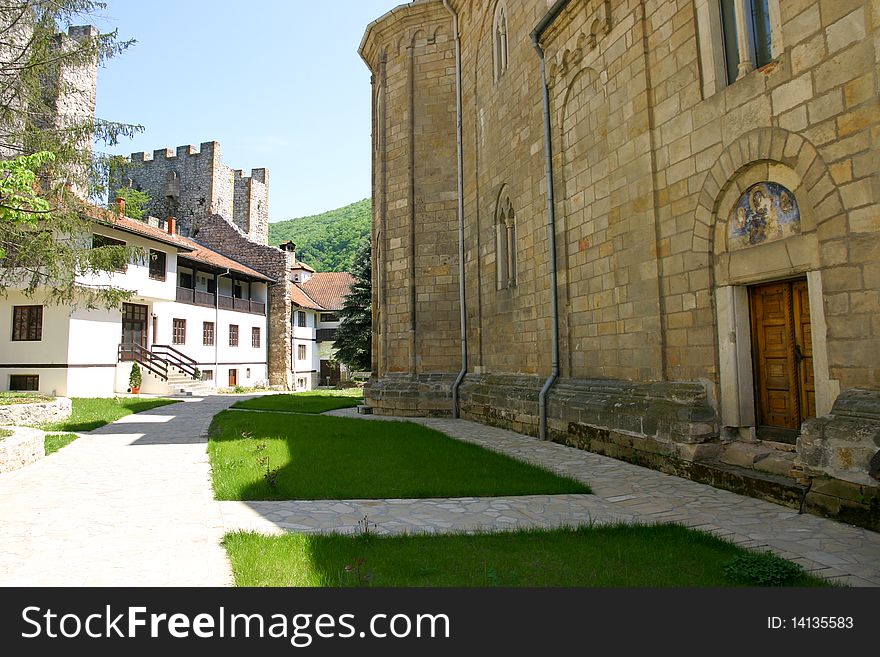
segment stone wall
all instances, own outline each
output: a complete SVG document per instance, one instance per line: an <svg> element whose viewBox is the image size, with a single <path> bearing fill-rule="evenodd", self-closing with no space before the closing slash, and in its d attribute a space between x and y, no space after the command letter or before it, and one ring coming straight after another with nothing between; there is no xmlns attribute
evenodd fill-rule
<svg viewBox="0 0 880 657"><path fill-rule="evenodd" d="M249 178L241 171L235 171L222 162L220 142L203 142L198 148L191 146L180 146L175 149L158 149L151 154L140 152L131 154L129 163L113 182L113 192L121 186L131 186L147 193L151 197L146 213L162 218L169 216L177 217L182 234L191 236L198 218L207 214L217 214L236 224L253 241L259 244L268 244L268 170L255 168Z"/></svg>
<svg viewBox="0 0 880 657"><path fill-rule="evenodd" d="M44 440L45 435L43 431L24 427L4 427L13 431L13 435L0 439L0 474L26 466L44 457L45 453Z"/></svg>
<svg viewBox="0 0 880 657"><path fill-rule="evenodd" d="M807 472L825 475L838 479L869 486L877 486L880 479L880 472L871 469L870 463L880 448L880 393L874 390L852 389L844 392L838 397L830 414L822 417L809 419L804 424L797 448L800 461Z"/></svg>
<svg viewBox="0 0 880 657"><path fill-rule="evenodd" d="M59 397L51 401L22 404L6 404L0 405L0 425L40 425L55 422L59 422L69 418L72 412L72 404L70 398Z"/></svg>
<svg viewBox="0 0 880 657"><path fill-rule="evenodd" d="M224 255L248 266L277 282L268 286L267 320L268 372L270 385L291 389L292 353L292 330L289 274L295 258L295 254L252 242L242 230L219 215L209 215L196 219L193 227L194 239L208 247Z"/></svg>
<svg viewBox="0 0 880 657"><path fill-rule="evenodd" d="M597 450L608 444L666 450L683 460L721 436L754 436L756 422L748 300L749 285L802 278L808 283L817 421L804 425L802 464L868 487L868 459L877 452L869 418L848 416L852 446L840 453L838 393L880 388L880 263L876 134L880 124L877 78L879 11L869 0L772 2L779 15L772 62L727 83L718 21L712 0L571 0L544 34L551 109L557 251L549 251L540 62L528 36L549 9L546 0L507 2L508 69L498 77L492 21L497 4L452 0L461 17L468 376L461 398L471 417L533 432L538 391L551 368L551 294L559 299L561 378L551 396L550 433ZM450 190L457 168L454 149L424 146L453 143L449 116L455 72L448 42L452 19L439 0L405 4L370 26L360 49L374 76L374 323L377 327L375 375L366 397L381 412L439 412L444 395L429 376L457 371L457 248L454 238ZM744 193L760 182L785 187L800 210L797 231L737 245L729 219ZM499 213L509 207L515 216L516 284L499 286ZM852 468L828 465L842 453L856 455ZM559 271L557 290L550 289L549 264L554 257ZM670 423L678 411L686 414L677 430ZM596 380L608 380L601 393L591 388ZM580 414L574 423L566 416L574 406Z"/></svg>
<svg viewBox="0 0 880 657"><path fill-rule="evenodd" d="M440 5L428 3L406 7L395 26L403 31L385 51L374 75L375 100L374 127L383 161L373 175L378 191L373 232L376 283L373 288L374 326L378 327L377 348L372 352L379 372L451 373L459 370L459 306L457 276L457 180L455 168L446 165L456 157L454 52L449 13Z"/></svg>
<svg viewBox="0 0 880 657"><path fill-rule="evenodd" d="M233 172L234 197L233 202L233 222L246 233L251 241L261 244L268 244L269 204L269 181L267 168L253 169L250 176L245 176L243 171L238 170Z"/></svg>

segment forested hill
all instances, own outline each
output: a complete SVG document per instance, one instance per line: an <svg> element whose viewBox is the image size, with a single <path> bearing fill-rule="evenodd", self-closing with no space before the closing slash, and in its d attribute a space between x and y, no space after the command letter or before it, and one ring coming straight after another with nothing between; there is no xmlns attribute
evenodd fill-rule
<svg viewBox="0 0 880 657"><path fill-rule="evenodd" d="M366 199L344 207L313 216L298 218L269 224L269 245L276 246L291 239L297 245L297 258L320 272L349 271L356 253L369 237L371 222L371 199Z"/></svg>

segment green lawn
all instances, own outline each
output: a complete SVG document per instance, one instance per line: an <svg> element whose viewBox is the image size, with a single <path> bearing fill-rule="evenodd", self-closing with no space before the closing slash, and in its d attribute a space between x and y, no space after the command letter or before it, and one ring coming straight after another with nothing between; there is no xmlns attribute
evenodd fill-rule
<svg viewBox="0 0 880 657"><path fill-rule="evenodd" d="M0 392L0 405L24 404L29 403L52 401L54 398L50 396L29 392L12 392L7 391L3 392Z"/></svg>
<svg viewBox="0 0 880 657"><path fill-rule="evenodd" d="M45 436L44 442L45 454L47 456L65 447L77 439L79 437L74 434L55 434Z"/></svg>
<svg viewBox="0 0 880 657"><path fill-rule="evenodd" d="M675 525L625 526L465 535L376 537L290 534L282 536L263 536L252 533L231 533L224 538L237 586L349 587L354 586L401 587L715 587L739 585L725 573L725 567L733 558L752 554L721 539ZM828 586L827 582L800 572L785 584L799 586ZM771 568L782 559L761 557L758 570Z"/></svg>
<svg viewBox="0 0 880 657"><path fill-rule="evenodd" d="M179 400L157 398L151 399L144 399L132 397L123 397L119 398L72 398L72 416L64 421L45 425L39 428L49 431L63 431L86 432L105 425L129 414L142 412L158 407L178 402Z"/></svg>
<svg viewBox="0 0 880 657"><path fill-rule="evenodd" d="M11 436L13 432L9 430L4 429L0 429L0 440L7 437Z"/></svg>
<svg viewBox="0 0 880 657"><path fill-rule="evenodd" d="M354 407L363 403L363 393L361 389L350 389L327 391L318 391L289 394L283 394L263 396L241 401L234 404L234 408L257 410L267 410L314 414L336 409Z"/></svg>
<svg viewBox="0 0 880 657"><path fill-rule="evenodd" d="M431 429L411 423L375 421L314 415L296 415L224 411L213 419L208 447L216 499L224 500L419 498L543 494L588 493L590 489L583 484L465 442L455 440ZM273 485L266 473L275 474Z"/></svg>

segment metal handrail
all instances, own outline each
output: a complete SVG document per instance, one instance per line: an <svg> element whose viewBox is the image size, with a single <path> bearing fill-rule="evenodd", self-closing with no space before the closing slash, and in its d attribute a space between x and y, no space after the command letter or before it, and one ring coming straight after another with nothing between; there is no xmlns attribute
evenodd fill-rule
<svg viewBox="0 0 880 657"><path fill-rule="evenodd" d="M162 379L167 381L168 375L168 362L164 359L137 343L123 343L119 345L118 356L120 362L129 361L135 361L149 371L154 373Z"/></svg>
<svg viewBox="0 0 880 657"><path fill-rule="evenodd" d="M180 351L169 345L153 345L153 353L159 357L163 357L167 364L170 364L189 376L194 379L198 378L198 369L196 361Z"/></svg>

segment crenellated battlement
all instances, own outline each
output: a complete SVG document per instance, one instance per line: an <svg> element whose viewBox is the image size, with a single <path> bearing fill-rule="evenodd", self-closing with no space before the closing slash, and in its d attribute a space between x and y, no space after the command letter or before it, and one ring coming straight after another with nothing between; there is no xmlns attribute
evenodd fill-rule
<svg viewBox="0 0 880 657"><path fill-rule="evenodd" d="M150 195L148 212L160 217L172 215L178 217L182 232L187 235L198 222L198 218L206 213L219 215L242 230L254 242L265 244L268 239L268 170L264 168L253 169L248 176L245 170L234 170L222 163L220 145L218 141L207 141L197 146L189 145L133 153L130 157L131 166L121 175L121 186L132 186Z"/></svg>
<svg viewBox="0 0 880 657"><path fill-rule="evenodd" d="M209 159L215 156L219 158L220 150L220 142L212 141L202 143L197 147L193 145L183 145L179 146L175 149L169 148L155 150L151 153L139 152L135 152L130 155L130 161L134 163L144 163L171 160L178 160L183 158L204 156Z"/></svg>

